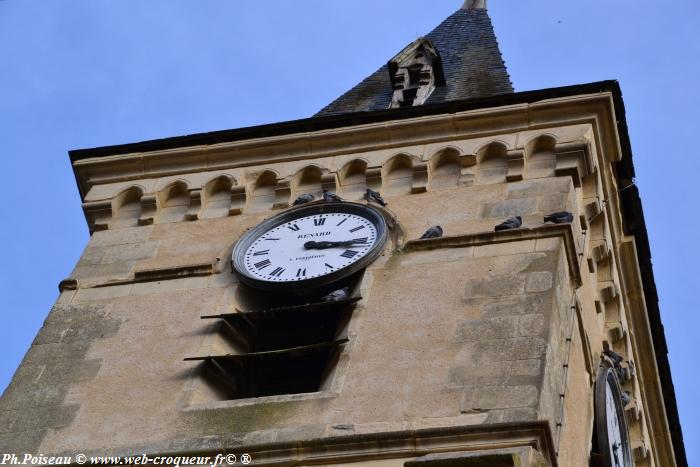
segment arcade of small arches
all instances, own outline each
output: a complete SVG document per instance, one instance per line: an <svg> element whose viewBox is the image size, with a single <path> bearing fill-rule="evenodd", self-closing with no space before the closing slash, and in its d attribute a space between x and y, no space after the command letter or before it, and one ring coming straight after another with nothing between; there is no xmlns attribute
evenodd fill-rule
<svg viewBox="0 0 700 467"><path fill-rule="evenodd" d="M287 208L300 194L309 193L319 198L326 189L349 201L357 201L362 199L367 188L380 192L385 198L453 188L459 186L485 185L556 176L572 176L576 185L580 186L581 179L593 169L588 143L558 143L552 135L541 135L518 149L511 149L502 141L494 140L471 154L462 153L458 148L449 146L435 152L427 161L404 151L390 156L380 164L372 165L365 159L354 159L335 171L312 164L286 176L269 167L238 178L228 173L220 173L198 187L183 177L166 181L153 192L148 193L142 185L136 184L122 189L110 197L99 201L90 201L82 204L92 231L231 216L244 213Z"/></svg>

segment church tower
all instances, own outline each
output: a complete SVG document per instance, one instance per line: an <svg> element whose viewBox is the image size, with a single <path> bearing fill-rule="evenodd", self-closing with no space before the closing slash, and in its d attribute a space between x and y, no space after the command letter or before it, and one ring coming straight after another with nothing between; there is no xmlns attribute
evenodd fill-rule
<svg viewBox="0 0 700 467"><path fill-rule="evenodd" d="M637 188L620 87L612 81L517 93L513 89L483 0L469 0L430 33L405 46L381 68L312 117L304 120L69 152L92 238L71 275L59 284L60 295L0 402L0 454L66 456L76 465L97 456L116 456L104 463L141 463L121 456L174 465L251 463L262 466L428 467L465 466L666 467L687 465L658 307L647 236Z"/></svg>

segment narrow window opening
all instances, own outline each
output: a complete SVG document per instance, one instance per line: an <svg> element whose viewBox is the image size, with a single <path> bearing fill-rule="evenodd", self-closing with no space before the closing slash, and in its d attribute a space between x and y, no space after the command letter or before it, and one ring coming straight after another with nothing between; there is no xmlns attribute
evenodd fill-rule
<svg viewBox="0 0 700 467"><path fill-rule="evenodd" d="M265 296L259 303L263 308L239 310L235 313L203 316L202 319L219 320L217 355L190 357L185 360L204 361L201 374L210 393L220 400L229 400L317 392L326 387L341 353L343 344L347 342L346 330L356 303L361 298L354 293L362 276L361 272L341 284L335 284L331 289L320 290L312 295L266 294L248 289L248 294ZM344 285L349 288L348 298L338 301L324 301L322 297ZM254 304L256 300L248 298L248 304Z"/></svg>

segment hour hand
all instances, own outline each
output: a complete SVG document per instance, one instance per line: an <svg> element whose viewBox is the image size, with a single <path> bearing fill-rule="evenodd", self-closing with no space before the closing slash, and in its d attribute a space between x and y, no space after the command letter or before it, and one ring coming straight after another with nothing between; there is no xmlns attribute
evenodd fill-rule
<svg viewBox="0 0 700 467"><path fill-rule="evenodd" d="M304 249L326 249L338 247L347 247L358 244L366 244L366 238L361 238L359 239L354 239L346 241L322 241L318 242L314 241L309 241L304 244Z"/></svg>

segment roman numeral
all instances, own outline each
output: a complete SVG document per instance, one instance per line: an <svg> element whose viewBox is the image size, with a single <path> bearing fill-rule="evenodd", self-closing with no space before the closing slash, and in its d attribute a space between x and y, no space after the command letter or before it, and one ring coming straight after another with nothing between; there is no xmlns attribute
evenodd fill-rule
<svg viewBox="0 0 700 467"><path fill-rule="evenodd" d="M268 259L265 260L254 264L254 266L259 270L261 270L271 265L271 261Z"/></svg>
<svg viewBox="0 0 700 467"><path fill-rule="evenodd" d="M366 237L362 238L357 238L352 240L353 243L359 243L357 244L363 243L367 243L368 238Z"/></svg>
<svg viewBox="0 0 700 467"><path fill-rule="evenodd" d="M263 250L253 253L254 256L259 256L266 255L268 254L270 250Z"/></svg>
<svg viewBox="0 0 700 467"><path fill-rule="evenodd" d="M314 219L314 225L317 226L322 226L325 224L326 218L317 218L319 219Z"/></svg>
<svg viewBox="0 0 700 467"><path fill-rule="evenodd" d="M300 227L296 224L292 224L294 225L286 226L293 231L299 231L300 229Z"/></svg>
<svg viewBox="0 0 700 467"><path fill-rule="evenodd" d="M347 216L346 218L344 218L341 222L336 225L339 226L348 220Z"/></svg>
<svg viewBox="0 0 700 467"><path fill-rule="evenodd" d="M327 263L325 263L325 266L328 268L332 269L335 268Z"/></svg>
<svg viewBox="0 0 700 467"><path fill-rule="evenodd" d="M269 274L272 276L280 277L285 270L285 268L279 267L278 267Z"/></svg>
<svg viewBox="0 0 700 467"><path fill-rule="evenodd" d="M365 226L363 225L356 227L352 229L350 229L350 232L355 232L365 228Z"/></svg>
<svg viewBox="0 0 700 467"><path fill-rule="evenodd" d="M360 252L358 252L353 250L347 250L340 256L351 259L356 255Z"/></svg>
<svg viewBox="0 0 700 467"><path fill-rule="evenodd" d="M302 277L306 276L306 270L305 268L303 269L298 269L296 276L297 277Z"/></svg>
<svg viewBox="0 0 700 467"><path fill-rule="evenodd" d="M277 238L267 238L263 240L267 241L278 241L281 239Z"/></svg>

